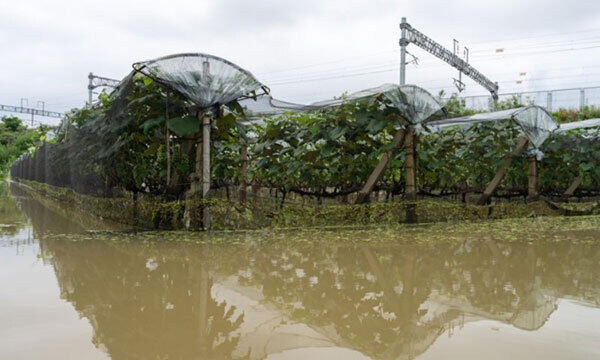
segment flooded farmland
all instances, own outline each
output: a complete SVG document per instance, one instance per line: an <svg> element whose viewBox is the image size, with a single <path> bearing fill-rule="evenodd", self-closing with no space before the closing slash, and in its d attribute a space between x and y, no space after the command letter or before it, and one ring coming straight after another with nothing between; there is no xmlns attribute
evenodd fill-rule
<svg viewBox="0 0 600 360"><path fill-rule="evenodd" d="M41 205L13 188L2 185L0 205L0 358L11 359L481 359L532 359L600 359L600 230L598 218L526 219L468 225L444 224L387 228L291 230L234 233L138 232L115 230L110 224L89 228Z"/></svg>

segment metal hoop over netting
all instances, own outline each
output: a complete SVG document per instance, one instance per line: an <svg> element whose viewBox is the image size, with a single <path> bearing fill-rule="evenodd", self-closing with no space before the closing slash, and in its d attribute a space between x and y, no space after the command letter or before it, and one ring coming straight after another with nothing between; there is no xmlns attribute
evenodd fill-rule
<svg viewBox="0 0 600 360"><path fill-rule="evenodd" d="M248 71L220 57L201 53L184 53L166 56L151 60L134 63L132 69L178 92L190 100L202 110L225 104L235 100L269 94L269 88L260 82Z"/></svg>

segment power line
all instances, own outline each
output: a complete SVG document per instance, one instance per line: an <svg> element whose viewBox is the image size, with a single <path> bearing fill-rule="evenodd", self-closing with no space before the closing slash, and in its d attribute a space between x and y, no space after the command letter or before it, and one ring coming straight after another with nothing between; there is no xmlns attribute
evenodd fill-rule
<svg viewBox="0 0 600 360"><path fill-rule="evenodd" d="M600 29L590 29L586 30L563 33L556 33L530 37L507 39L494 40L472 43L471 45L489 44L494 43L519 41L524 40L536 39L553 36L563 36L582 33L596 32L600 32ZM342 58L325 62L311 64L287 69L283 69L267 72L261 72L257 73L258 76L262 76L291 71L323 65L350 61L346 58ZM586 39L562 40L558 42L554 41L546 43L514 47L506 46L505 49L512 49L517 48L517 49L529 47L539 47L544 44L548 46L564 44L569 44L575 41L582 41L596 39L594 38L588 38ZM388 53L398 53L397 49L362 55L353 58L355 59L371 57L377 55ZM476 53L489 51L493 51L497 48L489 48L491 49L472 50L472 53Z"/></svg>
<svg viewBox="0 0 600 360"><path fill-rule="evenodd" d="M514 41L518 41L536 39L547 37L558 36L563 36L582 33L594 32L596 31L600 32L600 28L594 28L596 29L581 30L572 32L554 33L550 33L542 35L538 35L530 37L518 38L506 39L492 40L488 40L481 42L472 43L472 45L476 45L483 44L503 42Z"/></svg>
<svg viewBox="0 0 600 360"><path fill-rule="evenodd" d="M391 67L389 68L397 67L399 63L396 61L394 62L390 62L371 65L351 67L348 69L334 71L328 70L324 70L316 72L291 75L280 78L270 79L271 83L268 85L279 85L283 83L293 83L293 80L298 80L298 82L313 81L313 78L307 79L303 79L306 77L313 77L322 74L328 79L334 75L338 75L345 74L348 70L353 71L357 71L371 69L375 69L383 67ZM517 56L541 54L564 52L600 48L600 44L597 45L579 48L559 49L535 52L507 53L502 54L476 55L473 56L474 59L485 59L491 57L495 57L499 60L502 58L509 56ZM355 76L354 74L350 73L350 76ZM363 75L362 71L359 75Z"/></svg>
<svg viewBox="0 0 600 360"><path fill-rule="evenodd" d="M352 73L321 77L316 77L305 79L300 79L288 81L283 81L270 83L269 85L284 85L298 83L319 81L320 80L327 80L343 78L359 76L378 73L382 73L396 71L398 70L394 68L385 69L374 71ZM600 48L600 45L594 46L582 48L557 50L541 52L531 53L509 54L504 54L504 56L524 55L543 54L562 52L566 52L584 50Z"/></svg>

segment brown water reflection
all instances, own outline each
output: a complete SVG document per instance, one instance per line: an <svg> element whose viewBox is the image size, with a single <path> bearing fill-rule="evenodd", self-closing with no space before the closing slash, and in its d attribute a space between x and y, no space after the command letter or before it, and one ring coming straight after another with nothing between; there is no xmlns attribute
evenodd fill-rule
<svg viewBox="0 0 600 360"><path fill-rule="evenodd" d="M497 244L487 242L430 248L323 245L290 246L281 244L229 247L188 246L154 243L109 243L101 241L71 241L47 239L42 243L51 254L62 296L91 321L95 331L94 344L103 344L114 358L191 358L198 354L211 358L245 357L260 358L271 353L302 346L340 346L353 349L373 358L393 359L405 357L411 358L423 352L446 330L480 318L498 320L528 331L541 328L557 307L556 297L570 297L598 305L600 299L599 246ZM255 311L263 317L245 325L245 318Z"/></svg>
<svg viewBox="0 0 600 360"><path fill-rule="evenodd" d="M263 234L246 236L242 245L202 245L161 241L161 234L152 240L124 241L119 233L93 235L88 234L50 235L43 231L51 217L47 213L39 223L37 217L47 211L32 204L22 207L32 220L47 264L53 267L61 294L93 327L93 343L115 359L188 359L337 358L412 359L422 354L434 357L438 353L427 350L441 338L460 338L461 329L485 320L503 331L480 331L480 335L501 343L505 328L518 330L523 343L510 345L526 347L549 342L543 331L553 314L559 311L565 299L572 299L576 309L588 309L596 324L600 323L600 245L564 242L526 243L506 243L487 238L434 246L398 245L391 242L387 245L345 244L339 241L298 243L290 232L288 242L262 242ZM600 340L600 328L581 323L576 341L558 344L576 358L591 358L600 355L596 340ZM536 356L550 358L557 355L551 346L537 350ZM339 235L335 232L322 232L319 237ZM467 357L480 358L483 354L473 351ZM562 331L560 324L549 327Z"/></svg>

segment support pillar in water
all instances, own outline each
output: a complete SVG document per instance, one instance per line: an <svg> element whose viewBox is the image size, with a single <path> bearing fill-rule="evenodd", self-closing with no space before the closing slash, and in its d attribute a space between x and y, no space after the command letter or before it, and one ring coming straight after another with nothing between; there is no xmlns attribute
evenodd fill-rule
<svg viewBox="0 0 600 360"><path fill-rule="evenodd" d="M406 221L409 223L413 223L417 222L416 206L415 202L417 198L417 179L416 156L416 148L417 138L413 129L406 130L404 146L405 150L405 192L406 198L409 202L406 212Z"/></svg>
<svg viewBox="0 0 600 360"><path fill-rule="evenodd" d="M538 195L538 189L537 187L538 183L538 179L537 160L535 156L530 156L527 158L528 174L528 199L532 200L537 199Z"/></svg>
<svg viewBox="0 0 600 360"><path fill-rule="evenodd" d="M247 154L248 148L246 144L242 144L240 152L241 162L241 175L239 193L239 199L241 204L244 204L246 202L247 176Z"/></svg>
<svg viewBox="0 0 600 360"><path fill-rule="evenodd" d="M211 182L210 165L210 145L211 119L207 114L200 115L202 120L202 198L204 201L208 200ZM210 216L208 206L203 206L202 210L203 226L206 231L210 228Z"/></svg>

